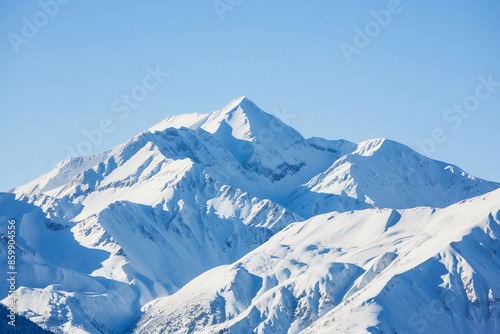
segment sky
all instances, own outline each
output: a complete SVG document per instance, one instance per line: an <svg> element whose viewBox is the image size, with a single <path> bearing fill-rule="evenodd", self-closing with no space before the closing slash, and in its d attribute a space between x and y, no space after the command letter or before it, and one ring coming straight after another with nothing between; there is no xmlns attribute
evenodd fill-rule
<svg viewBox="0 0 500 334"><path fill-rule="evenodd" d="M0 192L28 182L51 170L57 162L73 155L99 153L124 142L167 117L183 113L215 111L239 96L246 96L266 111L282 118L304 135L358 142L381 137L399 141L432 158L454 164L478 177L500 182L500 2L494 0L474 1L307 1L222 0L184 1L99 1L41 0L41 1L0 1Z"/></svg>

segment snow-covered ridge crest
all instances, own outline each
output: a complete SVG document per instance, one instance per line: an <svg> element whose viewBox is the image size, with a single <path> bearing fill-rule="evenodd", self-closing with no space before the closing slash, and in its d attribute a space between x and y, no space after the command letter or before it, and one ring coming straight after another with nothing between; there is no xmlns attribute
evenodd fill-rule
<svg viewBox="0 0 500 334"><path fill-rule="evenodd" d="M498 189L500 185L472 176L456 166L428 158L416 152L407 146L391 140L381 138L362 142L357 145L356 149L340 157L327 169L296 189L286 200L286 205L305 217L311 217L315 215L332 211L348 211L354 209L365 209L370 207L391 208L399 209L423 206L445 207L463 199L471 198Z"/></svg>
<svg viewBox="0 0 500 334"><path fill-rule="evenodd" d="M288 135L300 139L304 139L296 130L286 125L280 120L274 116L266 113L260 109L257 105L246 97L242 96L232 101L223 108L213 112L205 114L185 114L168 118L147 130L153 132L158 131L162 131L170 127L176 128L185 127L193 129L200 128L212 134L219 130L221 124L226 123L232 129L231 134L234 138L247 141L253 141L258 140L261 131L271 126L287 130Z"/></svg>
<svg viewBox="0 0 500 334"><path fill-rule="evenodd" d="M352 154L358 154L362 156L370 156L381 149L382 145L388 140L385 138L379 138L377 139L373 139L364 141L358 144L358 147L356 151L352 152Z"/></svg>

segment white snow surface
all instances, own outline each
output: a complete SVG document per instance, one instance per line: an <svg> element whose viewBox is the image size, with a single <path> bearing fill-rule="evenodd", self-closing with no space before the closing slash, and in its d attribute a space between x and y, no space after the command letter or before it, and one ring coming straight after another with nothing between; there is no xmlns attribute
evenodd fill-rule
<svg viewBox="0 0 500 334"><path fill-rule="evenodd" d="M500 189L491 193L441 209L423 207L402 210L376 209L319 215L309 220L292 224L272 237L269 241L234 263L213 269L199 276L173 295L156 300L145 306L145 313L133 329L135 333L402 333L497 333L500 328L500 242Z"/></svg>
<svg viewBox="0 0 500 334"><path fill-rule="evenodd" d="M7 266L7 219L17 219L18 311L41 326L57 333L121 333L125 331L187 333L262 333L333 332L372 332L420 332L438 332L446 327L462 333L498 333L498 255L499 184L479 179L452 165L430 159L393 140L377 139L355 144L345 140L305 139L294 129L263 111L243 96L212 113L172 116L111 150L96 155L65 160L38 179L0 195L0 264ZM420 310L426 305L441 314L436 318ZM7 281L0 282L0 290L6 298Z"/></svg>

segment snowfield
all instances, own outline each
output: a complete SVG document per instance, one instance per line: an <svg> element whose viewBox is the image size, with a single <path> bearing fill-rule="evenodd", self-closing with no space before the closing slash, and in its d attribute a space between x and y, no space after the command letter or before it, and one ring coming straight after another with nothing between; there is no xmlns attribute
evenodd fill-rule
<svg viewBox="0 0 500 334"><path fill-rule="evenodd" d="M180 115L168 118L119 146L101 154L64 160L52 170L32 182L0 194L0 263L7 268L7 219L17 221L18 312L47 330L60 333L500 333L500 242L500 184L479 179L453 165L429 159L406 146L387 139L375 139L356 144L345 140L307 139L272 115L267 114L244 96L213 113ZM1 302L7 304L8 282L0 280Z"/></svg>

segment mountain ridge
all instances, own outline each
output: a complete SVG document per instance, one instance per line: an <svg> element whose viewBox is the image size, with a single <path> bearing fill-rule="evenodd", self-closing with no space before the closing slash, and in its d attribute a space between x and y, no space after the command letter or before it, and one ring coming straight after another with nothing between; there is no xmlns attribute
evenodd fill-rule
<svg viewBox="0 0 500 334"><path fill-rule="evenodd" d="M145 306L144 313L134 328L133 333L185 333L189 330L202 333L243 332L250 328L257 333L295 333L303 330L307 333L356 332L423 332L440 333L448 327L460 333L487 333L499 328L499 314L496 306L500 301L500 286L496 279L500 274L498 257L493 257L500 249L497 242L500 235L500 189L438 210L423 207L398 211L387 209L372 209L347 213L329 213L291 225L274 236L266 243L233 264L216 268L202 275L188 284L175 295L162 298ZM404 299L409 295L423 307L431 301L437 310L430 315L411 307ZM456 325L453 316L471 311L471 315ZM488 272L477 270L487 263L495 263ZM399 306L388 309L381 306L389 300ZM475 249L490 256L479 258L474 254ZM387 243L388 239L402 240L400 243ZM399 289L398 294L394 297L388 292ZM432 276L432 281L426 282L426 273ZM415 251L415 244L426 246ZM492 315L488 316L483 313L489 308ZM394 211L400 215L394 223ZM212 321L207 321L210 315L216 315ZM444 277L444 284L440 285L439 278ZM371 233L360 234L363 229ZM194 303L198 309L191 309Z"/></svg>
<svg viewBox="0 0 500 334"><path fill-rule="evenodd" d="M331 212L335 215L377 216L377 209L387 213L384 224L390 230L402 221L400 210L418 211L422 206L442 208L489 193L499 188L499 184L474 177L455 166L424 157L406 146L387 139L375 139L356 144L345 140L307 139L277 118L266 113L245 97L232 100L225 108L206 114L188 114L168 118L111 150L95 155L64 160L51 171L31 182L0 195L1 217L17 217L20 225L19 244L22 248L18 261L21 268L31 274L19 276L19 309L22 314L45 328L56 332L109 333L124 330L135 322L145 306L160 298L177 295L192 280L220 266L229 266L272 241L275 236L312 219L320 220ZM251 305L250 296L255 295L260 280L246 268L239 268L228 276L231 282L257 282L253 290L244 288L227 294L240 293L241 303L230 304L235 316ZM356 280L363 266L337 262L329 280ZM290 267L278 275L289 276L302 271L301 265L288 258ZM320 253L336 245L308 245ZM6 244L0 246L0 263L6 263ZM274 277L261 282L261 288L274 284ZM277 260L285 250L281 249L271 256ZM213 306L222 307L223 295ZM390 253L379 261L392 261ZM222 316L220 308L213 316ZM274 307L272 298L268 296L270 305ZM273 263L262 256L264 263Z"/></svg>

